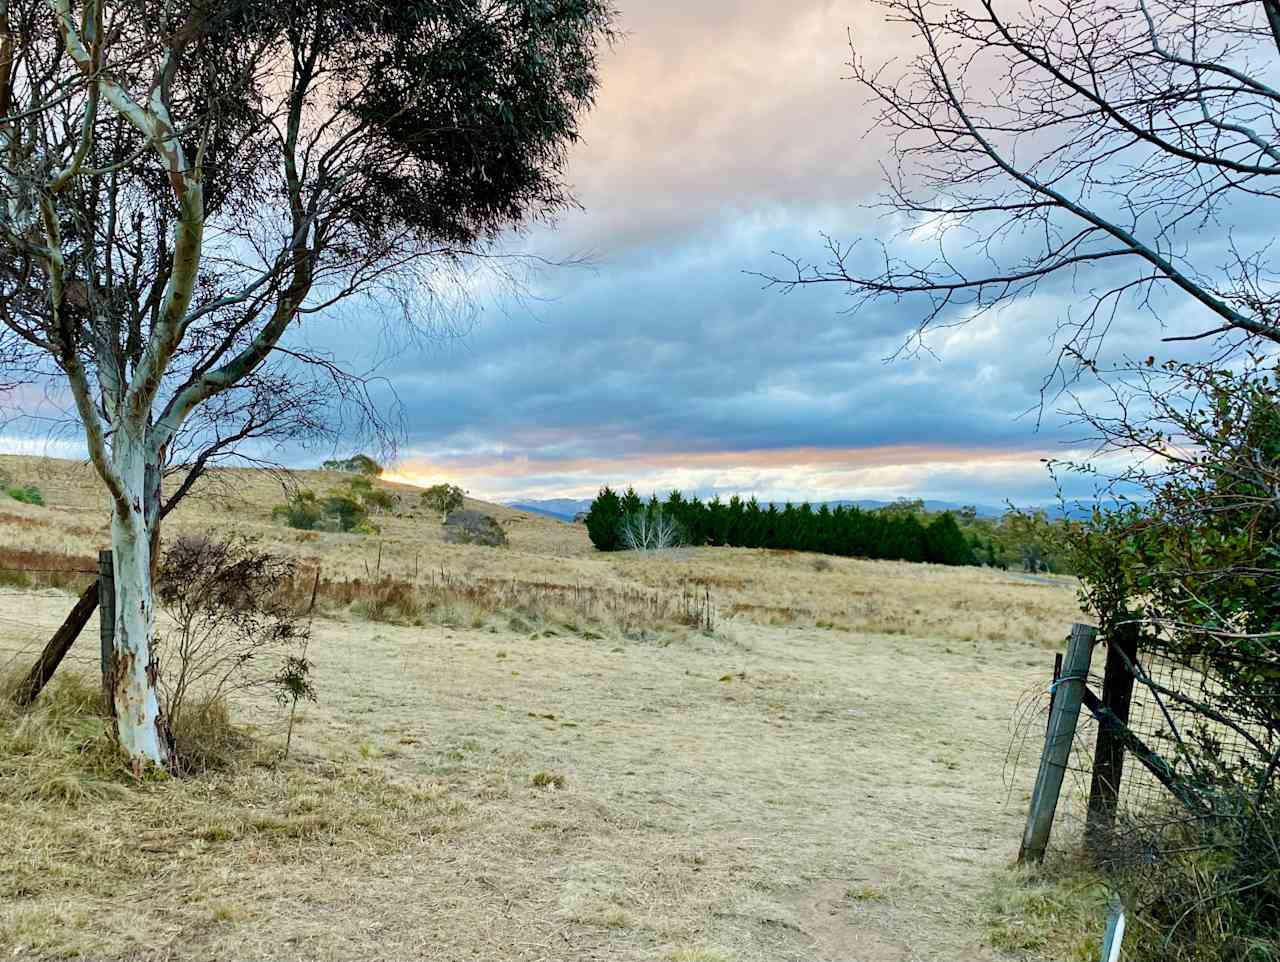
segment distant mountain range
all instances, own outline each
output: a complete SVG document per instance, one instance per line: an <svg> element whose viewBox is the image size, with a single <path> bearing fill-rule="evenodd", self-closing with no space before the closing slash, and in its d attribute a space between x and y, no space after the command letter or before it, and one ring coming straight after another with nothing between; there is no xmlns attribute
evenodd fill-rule
<svg viewBox="0 0 1280 962"><path fill-rule="evenodd" d="M555 518L567 522L572 522L576 515L589 509L592 499L554 498L504 502L510 507ZM875 510L889 506L895 502L878 500L863 499L859 500L841 500L822 502L809 502L815 510L825 504L830 508L855 506L864 510ZM959 503L934 500L924 500L925 509L930 512L957 511L966 506ZM1006 513L1007 508L984 505L974 505L979 517L997 518ZM1056 506L1046 509L1051 518L1058 516L1063 512ZM1077 516L1075 510L1068 510L1070 515Z"/></svg>
<svg viewBox="0 0 1280 962"><path fill-rule="evenodd" d="M554 499L517 501L508 501L504 502L507 506L518 509L555 518L562 521L571 522L578 513L588 510L592 502L592 499L580 500L561 498Z"/></svg>

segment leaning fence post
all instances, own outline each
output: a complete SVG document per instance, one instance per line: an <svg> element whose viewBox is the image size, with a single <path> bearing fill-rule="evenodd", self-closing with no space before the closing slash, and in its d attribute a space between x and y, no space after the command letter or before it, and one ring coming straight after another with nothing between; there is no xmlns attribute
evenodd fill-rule
<svg viewBox="0 0 1280 962"><path fill-rule="evenodd" d="M1077 624L1073 626L1062 674L1055 684L1055 694L1045 747L1038 772L1018 861L1041 861L1044 856L1073 742L1088 674L1092 647L1097 631L1093 626Z"/></svg>
<svg viewBox="0 0 1280 962"><path fill-rule="evenodd" d="M115 597L113 558L112 551L108 549L99 550L99 599L102 693L104 714L111 718L115 715L113 670L114 660Z"/></svg>
<svg viewBox="0 0 1280 962"><path fill-rule="evenodd" d="M1125 756L1124 744L1113 725L1101 725L1098 729L1084 838L1091 849L1103 845L1114 825ZM1136 663L1138 644L1138 624L1134 622L1119 627L1107 641L1107 654L1101 704L1112 713L1121 725L1127 725L1135 679L1127 664Z"/></svg>

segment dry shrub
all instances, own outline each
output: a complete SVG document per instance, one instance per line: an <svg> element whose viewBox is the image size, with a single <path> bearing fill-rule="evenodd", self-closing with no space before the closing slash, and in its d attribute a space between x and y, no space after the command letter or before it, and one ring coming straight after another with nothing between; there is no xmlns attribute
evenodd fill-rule
<svg viewBox="0 0 1280 962"><path fill-rule="evenodd" d="M372 621L384 623L416 625L422 624L425 605L418 590L410 583L388 577L368 584L350 603L351 611Z"/></svg>
<svg viewBox="0 0 1280 962"><path fill-rule="evenodd" d="M278 686L282 664L305 651L309 630L281 587L292 583L297 571L296 562L259 549L254 542L239 535L220 541L202 537L180 537L163 551L157 574L157 598L173 624L159 635L155 649L160 667L158 687L183 770L213 767L241 747L227 716L225 696L234 691L274 689Z"/></svg>
<svg viewBox="0 0 1280 962"><path fill-rule="evenodd" d="M448 513L445 522L445 541L451 544L468 544L492 547L508 547L509 541L501 526L493 517L474 510L459 510Z"/></svg>

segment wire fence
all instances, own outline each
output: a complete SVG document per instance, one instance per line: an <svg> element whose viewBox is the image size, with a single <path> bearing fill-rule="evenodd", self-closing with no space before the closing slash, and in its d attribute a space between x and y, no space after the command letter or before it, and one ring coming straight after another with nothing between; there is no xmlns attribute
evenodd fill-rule
<svg viewBox="0 0 1280 962"><path fill-rule="evenodd" d="M1167 761L1176 775L1189 778L1209 791L1214 785L1234 784L1260 761L1259 744L1275 749L1275 733L1243 717L1231 717L1229 697L1223 685L1213 675L1163 653L1158 647L1148 647L1140 652L1136 663L1139 673L1130 708L1128 727L1154 752ZM1142 817L1167 807L1171 799L1169 791L1147 767L1128 762L1119 790L1119 808L1130 817ZM1219 721L1207 716L1202 706L1207 706L1224 715L1227 721Z"/></svg>
<svg viewBox="0 0 1280 962"><path fill-rule="evenodd" d="M1058 802L1052 845L1059 850L1074 850L1083 839L1095 855L1109 859L1152 852L1163 830L1210 812L1228 813L1247 809L1280 749L1280 730L1272 705L1240 700L1240 679L1232 674L1245 664L1222 663L1218 652L1211 670L1165 652L1157 643L1141 646L1130 673L1120 660L1120 675L1132 675L1134 683L1125 728L1140 750L1124 749L1123 771L1112 798L1095 775L1095 764L1110 756L1099 747L1104 730L1115 745L1114 715L1104 726L1095 710L1107 715L1108 705L1098 706L1114 664L1104 671L1099 646L1085 680L1096 708L1082 707L1074 728L1071 749L1063 763L1065 781ZM1008 776L1027 763L1037 765L1048 745L1046 728L1057 683L1029 690L1017 713L1006 773L1010 790L1019 783ZM1105 806L1114 814L1098 818L1098 826L1111 826L1101 835L1092 831L1096 803ZM1110 773L1099 776L1105 784Z"/></svg>

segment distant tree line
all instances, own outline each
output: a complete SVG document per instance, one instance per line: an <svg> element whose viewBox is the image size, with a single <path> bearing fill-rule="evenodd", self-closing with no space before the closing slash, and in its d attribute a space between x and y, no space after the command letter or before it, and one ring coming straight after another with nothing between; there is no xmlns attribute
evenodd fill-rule
<svg viewBox="0 0 1280 962"><path fill-rule="evenodd" d="M901 560L956 565L977 563L971 546L951 512L935 515L925 523L912 512L874 512L846 506L812 508L809 504L762 505L755 497L745 501L736 495L725 501L717 496L706 502L673 491L664 503L655 496L646 502L631 488L621 495L606 486L592 503L585 520L589 536L598 550L611 551L628 548L627 532L641 516L651 524L662 518L675 524L682 544L784 549L889 560Z"/></svg>
<svg viewBox="0 0 1280 962"><path fill-rule="evenodd" d="M755 498L688 498L675 490L662 502L655 495L646 501L630 488L622 495L605 486L583 518L594 546L604 552L679 544L784 549L884 560L898 560L953 565L978 565L1035 572L1071 573L1072 569L1064 545L1065 522L1049 518L1043 511L1009 511L1000 517L982 517L970 506L955 512L927 512L923 501L904 499L872 511L855 506L761 503Z"/></svg>

